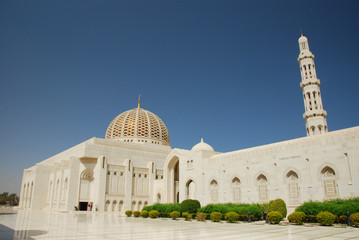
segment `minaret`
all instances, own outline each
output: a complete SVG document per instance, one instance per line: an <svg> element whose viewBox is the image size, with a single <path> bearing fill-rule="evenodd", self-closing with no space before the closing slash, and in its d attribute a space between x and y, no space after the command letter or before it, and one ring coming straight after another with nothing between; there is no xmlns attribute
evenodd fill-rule
<svg viewBox="0 0 359 240"><path fill-rule="evenodd" d="M314 56L309 49L308 39L302 34L298 41L299 43L300 55L299 53L298 61L300 66L301 76L302 80L300 84L303 92L303 97L305 108L305 112L302 117L305 119L307 135L310 136L322 134L328 132L327 122L326 120L327 112L323 108L323 106L320 89L320 81L317 77L316 72L314 61Z"/></svg>

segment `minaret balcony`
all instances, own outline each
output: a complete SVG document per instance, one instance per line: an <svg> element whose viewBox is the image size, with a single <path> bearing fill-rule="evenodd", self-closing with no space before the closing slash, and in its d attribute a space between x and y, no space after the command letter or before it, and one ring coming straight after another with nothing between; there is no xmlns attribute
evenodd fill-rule
<svg viewBox="0 0 359 240"><path fill-rule="evenodd" d="M314 84L320 86L320 80L316 78L311 78L313 79L306 79L306 80L301 82L300 85L301 88L305 87L309 85L313 85Z"/></svg>
<svg viewBox="0 0 359 240"><path fill-rule="evenodd" d="M321 109L315 109L307 111L303 114L303 118L306 119L312 117L317 117L322 116L320 117L325 117L327 116L327 112L325 110Z"/></svg>

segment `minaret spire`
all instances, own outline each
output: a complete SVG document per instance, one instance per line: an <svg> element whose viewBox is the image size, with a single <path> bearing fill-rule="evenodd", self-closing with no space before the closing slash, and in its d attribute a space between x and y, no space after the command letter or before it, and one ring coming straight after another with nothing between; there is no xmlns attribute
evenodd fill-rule
<svg viewBox="0 0 359 240"><path fill-rule="evenodd" d="M303 36L301 31L301 36L298 41L299 43L300 55L299 53L298 61L300 66L301 76L302 80L300 84L303 92L303 97L305 108L305 112L302 117L305 119L307 135L309 136L322 134L328 132L328 128L326 119L327 113L323 108L323 106L320 89L320 80L317 78L315 65L314 62L314 56L309 49L308 39L304 36Z"/></svg>
<svg viewBox="0 0 359 240"><path fill-rule="evenodd" d="M138 108L140 108L140 99L141 95L140 93L138 100Z"/></svg>

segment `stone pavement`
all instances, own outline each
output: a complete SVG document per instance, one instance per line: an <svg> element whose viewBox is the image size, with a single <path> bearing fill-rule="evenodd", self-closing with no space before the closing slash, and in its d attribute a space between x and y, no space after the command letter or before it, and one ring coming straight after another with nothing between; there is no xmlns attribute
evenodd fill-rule
<svg viewBox="0 0 359 240"><path fill-rule="evenodd" d="M6 213L0 214L0 240L7 239L120 239L154 239L158 240L165 239L248 239L329 239L333 240L338 239L359 239L359 229L350 227L339 228L337 227L304 226L282 225L273 225L258 223L249 223L231 224L225 223L199 222L195 220L188 222L182 220L160 219L147 219L121 216L117 213L83 212L70 212L66 213L47 211L20 211L16 214Z"/></svg>

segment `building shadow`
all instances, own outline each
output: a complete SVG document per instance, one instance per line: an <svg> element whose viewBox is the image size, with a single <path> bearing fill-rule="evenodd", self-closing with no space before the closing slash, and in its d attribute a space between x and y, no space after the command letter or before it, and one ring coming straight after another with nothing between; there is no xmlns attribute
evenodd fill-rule
<svg viewBox="0 0 359 240"><path fill-rule="evenodd" d="M28 240L35 239L31 237L42 235L47 233L47 231L37 230L15 230L0 224L0 240L13 240L28 239L30 239Z"/></svg>

